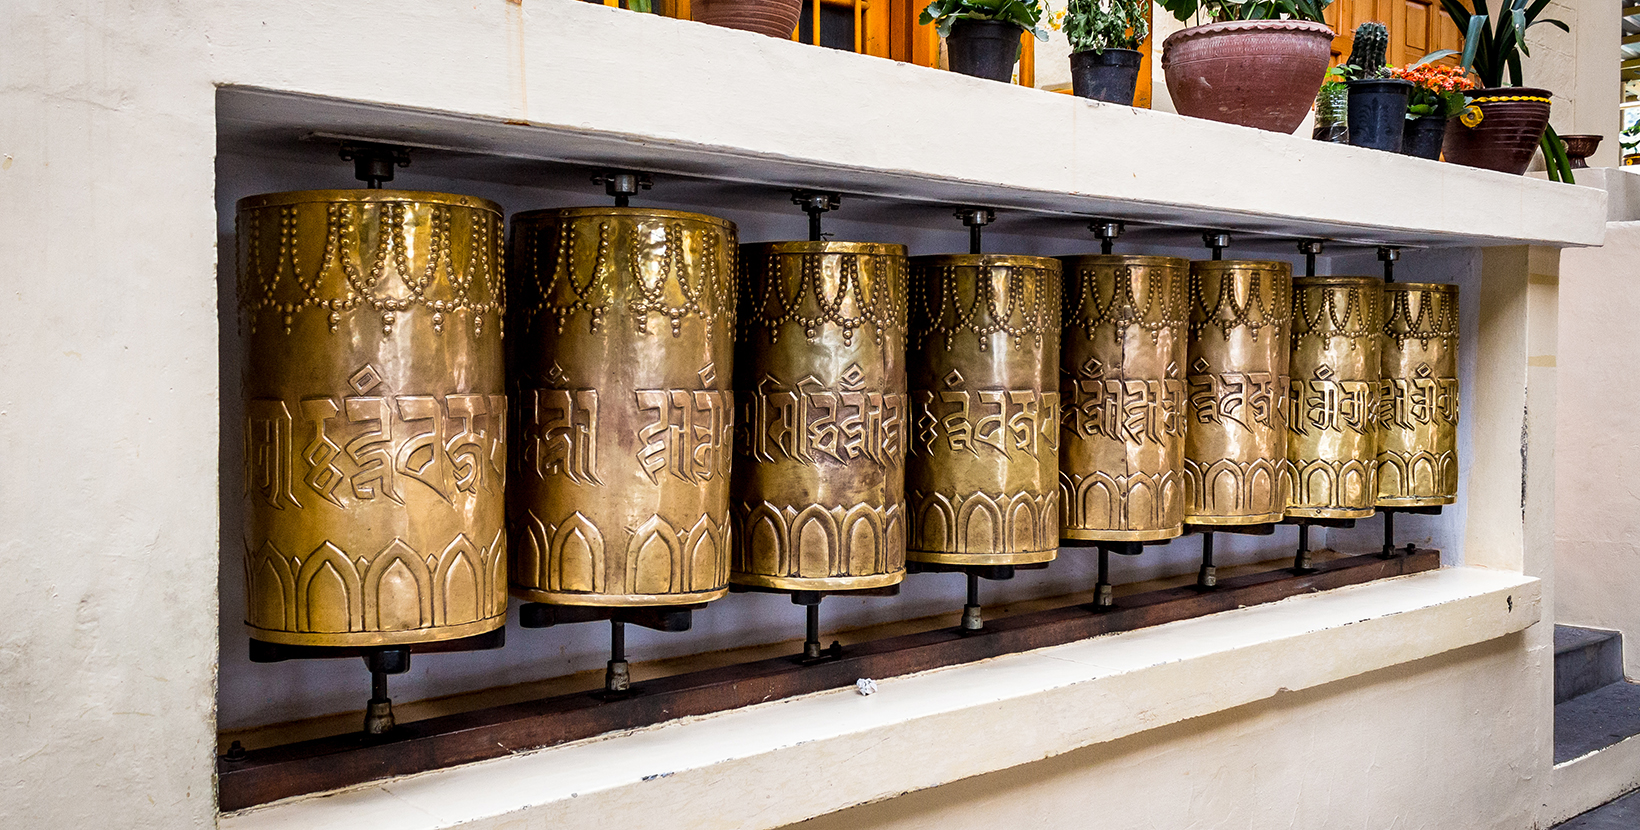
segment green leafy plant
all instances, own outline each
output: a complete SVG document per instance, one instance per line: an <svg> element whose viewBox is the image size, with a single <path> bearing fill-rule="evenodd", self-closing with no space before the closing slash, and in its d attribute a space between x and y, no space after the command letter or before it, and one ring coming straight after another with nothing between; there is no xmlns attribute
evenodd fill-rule
<svg viewBox="0 0 1640 830"><path fill-rule="evenodd" d="M1330 79L1321 86L1318 92L1315 105L1316 118L1315 122L1318 127L1327 127L1346 124L1347 118L1347 86L1342 82Z"/></svg>
<svg viewBox="0 0 1640 830"><path fill-rule="evenodd" d="M1640 145L1640 120L1621 130L1619 137L1619 143L1625 155L1634 152Z"/></svg>
<svg viewBox="0 0 1640 830"><path fill-rule="evenodd" d="M1464 35L1464 47L1461 67L1476 74L1484 88L1503 87L1506 70L1512 86L1522 86L1521 55L1530 56L1524 35L1531 27L1546 23L1569 33L1569 27L1562 20L1539 17L1552 0L1503 0L1495 21L1491 18L1486 0L1474 0L1474 12L1467 9L1457 0L1441 0L1445 13Z"/></svg>
<svg viewBox="0 0 1640 830"><path fill-rule="evenodd" d="M953 24L959 19L990 20L1017 25L1030 32L1039 40L1047 41L1049 32L1040 24L1045 11L1039 0L934 0L920 13L919 22L924 25L935 23L938 34L943 37L949 35Z"/></svg>
<svg viewBox="0 0 1640 830"><path fill-rule="evenodd" d="M1108 48L1135 49L1148 37L1150 28L1148 12L1151 4L1150 0L1070 0L1065 11L1050 16L1050 24L1065 32L1072 51L1101 53Z"/></svg>
<svg viewBox="0 0 1640 830"><path fill-rule="evenodd" d="M1160 4L1180 21L1189 22L1201 12L1214 22L1257 20L1292 19L1314 22L1323 22L1323 13L1332 0L1159 0Z"/></svg>
<svg viewBox="0 0 1640 830"><path fill-rule="evenodd" d="M1566 183L1575 183L1574 174L1566 150L1565 143L1551 125L1546 125L1544 132L1539 141L1539 147L1544 156L1549 180Z"/></svg>

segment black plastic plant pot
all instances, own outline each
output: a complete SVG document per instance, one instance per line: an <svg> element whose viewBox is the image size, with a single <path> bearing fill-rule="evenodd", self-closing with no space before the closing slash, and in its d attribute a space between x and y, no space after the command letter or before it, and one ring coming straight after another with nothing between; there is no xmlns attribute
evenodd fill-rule
<svg viewBox="0 0 1640 830"><path fill-rule="evenodd" d="M1079 97L1124 105L1132 105L1143 54L1133 49L1107 48L1101 52L1089 51L1073 52L1070 56L1071 75L1074 94Z"/></svg>
<svg viewBox="0 0 1640 830"><path fill-rule="evenodd" d="M1439 160L1447 125L1447 118L1441 114L1432 114L1406 121L1403 130L1403 142L1401 153L1431 160Z"/></svg>
<svg viewBox="0 0 1640 830"><path fill-rule="evenodd" d="M1401 152L1409 98L1412 87L1411 83L1400 79L1363 79L1348 81L1348 112L1349 144L1396 153Z"/></svg>
<svg viewBox="0 0 1640 830"><path fill-rule="evenodd" d="M999 21L961 19L954 22L946 39L949 70L963 74L1004 82L1010 81L1021 51L1020 41L1024 30L1018 25Z"/></svg>

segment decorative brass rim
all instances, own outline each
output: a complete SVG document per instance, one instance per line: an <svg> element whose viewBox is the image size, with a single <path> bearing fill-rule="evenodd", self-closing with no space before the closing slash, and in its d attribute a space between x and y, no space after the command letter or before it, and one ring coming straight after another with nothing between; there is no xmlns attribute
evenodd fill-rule
<svg viewBox="0 0 1640 830"><path fill-rule="evenodd" d="M779 242L744 243L740 246L743 251L758 251L764 253L778 255L809 254L866 254L870 255L908 257L908 248L904 244L836 241L783 241Z"/></svg>
<svg viewBox="0 0 1640 830"><path fill-rule="evenodd" d="M1058 258L1026 255L984 254L944 254L913 257L909 260L913 267L942 267L949 266L994 267L998 266L1036 268L1043 269L1058 268L1062 265Z"/></svg>
<svg viewBox="0 0 1640 830"><path fill-rule="evenodd" d="M1188 259L1180 257L1126 254L1085 254L1064 256L1058 258L1065 268L1083 268L1110 265L1145 266L1153 268L1171 267L1181 269L1188 269L1191 263Z"/></svg>
<svg viewBox="0 0 1640 830"><path fill-rule="evenodd" d="M1459 288L1456 284L1448 283L1421 283L1396 282L1382 284L1385 291L1458 293Z"/></svg>
<svg viewBox="0 0 1640 830"><path fill-rule="evenodd" d="M887 574L871 575L803 578L799 577L783 577L731 572L730 583L788 591L845 591L885 587L903 582L906 574L904 568Z"/></svg>
<svg viewBox="0 0 1640 830"><path fill-rule="evenodd" d="M512 586L509 593L524 601L578 606L613 607L686 605L705 603L724 597L728 592L727 586L715 590L685 593L649 594L595 594L545 591Z"/></svg>
<svg viewBox="0 0 1640 830"><path fill-rule="evenodd" d="M683 211L638 207L593 206L584 207L540 209L515 213L512 217L514 222L540 222L579 216L597 216L602 215L641 218L679 219L718 225L730 229L738 229L734 222L725 219L705 214Z"/></svg>
<svg viewBox="0 0 1640 830"><path fill-rule="evenodd" d="M1377 509L1392 508L1417 507L1447 506L1455 503L1455 496L1444 496L1442 497L1414 498L1386 499L1381 498L1376 502Z"/></svg>
<svg viewBox="0 0 1640 830"><path fill-rule="evenodd" d="M502 216L503 210L500 205L489 200L465 195L436 192L362 188L348 189L293 191L264 194L241 198L235 206L240 211L277 206L284 206L307 203L367 203L410 202L456 206L488 210Z"/></svg>
<svg viewBox="0 0 1640 830"><path fill-rule="evenodd" d="M1369 518L1377 512L1374 507L1356 509L1334 508L1290 508L1285 511L1285 515L1290 518L1335 519L1360 519Z"/></svg>
<svg viewBox="0 0 1640 830"><path fill-rule="evenodd" d="M1054 561L1058 552L1057 547L1045 550L1007 553L984 554L916 551L907 550L907 560L926 563L981 566L998 565L1033 564Z"/></svg>
<svg viewBox="0 0 1640 830"><path fill-rule="evenodd" d="M1062 540L1119 542L1157 541L1176 538L1182 535L1183 531L1182 525L1154 530L1131 530L1127 531L1109 530L1093 530L1065 527L1061 527L1060 534Z"/></svg>
<svg viewBox="0 0 1640 830"><path fill-rule="evenodd" d="M1244 516L1185 516L1185 523L1189 525L1216 526L1234 526L1264 524L1279 522L1284 516L1282 512L1274 512L1263 514Z"/></svg>
<svg viewBox="0 0 1640 830"><path fill-rule="evenodd" d="M487 633L505 625L506 615L502 615L459 625L392 631L339 632L295 632L264 629L247 624L251 637L256 640L283 645L305 646L363 647L423 644L464 638Z"/></svg>

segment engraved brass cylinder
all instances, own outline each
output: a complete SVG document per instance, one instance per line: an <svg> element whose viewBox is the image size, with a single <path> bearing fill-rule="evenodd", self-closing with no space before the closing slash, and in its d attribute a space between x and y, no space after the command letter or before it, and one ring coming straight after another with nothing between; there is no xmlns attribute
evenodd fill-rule
<svg viewBox="0 0 1640 830"><path fill-rule="evenodd" d="M1287 504L1283 471L1286 462L1289 332L1292 291L1291 266L1279 261L1193 261L1192 265L1187 385L1190 405L1185 454L1186 523L1196 525L1246 525L1280 521Z"/></svg>
<svg viewBox="0 0 1640 830"><path fill-rule="evenodd" d="M1381 507L1412 507L1447 505L1456 501L1458 482L1457 426L1459 418L1460 394L1457 367L1459 342L1458 287L1450 284L1391 283L1384 286L1385 321L1383 327L1377 457L1378 469L1377 504Z"/></svg>
<svg viewBox="0 0 1640 830"><path fill-rule="evenodd" d="M492 202L464 196L391 190L340 190L269 194L239 200L237 211L239 310L247 357L244 371L247 624L254 639L287 645L357 647L416 644L474 636L499 628L505 621L507 566L503 520L506 459L502 329L501 209Z"/></svg>
<svg viewBox="0 0 1640 830"><path fill-rule="evenodd" d="M784 242L743 246L741 324L735 388L740 409L739 449L734 474L735 540L731 582L776 590L850 590L889 586L903 580L907 529L904 496L908 403L906 382L907 260L903 245L835 242Z"/></svg>
<svg viewBox="0 0 1640 830"><path fill-rule="evenodd" d="M508 515L514 541L513 593L526 600L566 605L637 606L697 604L727 593L729 545L729 488L737 226L719 218L677 211L603 207L535 211L514 215L509 255L515 292L512 355L518 424L515 481Z"/></svg>
<svg viewBox="0 0 1640 830"><path fill-rule="evenodd" d="M923 256L911 260L910 327L907 368L912 407L910 451L906 463L906 496L909 524L908 560L959 565L1000 565L1048 562L1057 555L1059 519L1059 393L1056 380L1060 341L1061 265L1057 260L1039 257L990 255Z"/></svg>
<svg viewBox="0 0 1640 830"><path fill-rule="evenodd" d="M1064 258L1064 339L1061 358L1061 403L1064 408L1060 460L1062 513L1061 536L1071 539L1132 542L1167 539L1181 535L1184 518L1185 380L1190 262L1178 257L1094 255Z"/></svg>
<svg viewBox="0 0 1640 830"><path fill-rule="evenodd" d="M1327 276L1294 279L1287 451L1290 499L1285 515L1296 518L1343 519L1367 518L1374 513L1377 495L1376 426L1379 387L1383 284L1375 277Z"/></svg>

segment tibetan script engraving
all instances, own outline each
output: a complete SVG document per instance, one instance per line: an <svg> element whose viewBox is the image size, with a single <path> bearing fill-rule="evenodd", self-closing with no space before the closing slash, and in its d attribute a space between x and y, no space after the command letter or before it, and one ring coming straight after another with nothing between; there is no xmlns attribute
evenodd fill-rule
<svg viewBox="0 0 1640 830"><path fill-rule="evenodd" d="M846 371L838 388L830 387L812 375L791 386L768 374L759 382L745 405L750 454L759 461L790 459L811 465L828 458L840 464L863 458L884 467L899 466L904 456L906 394L863 390L857 380L862 376L857 365Z"/></svg>
<svg viewBox="0 0 1640 830"><path fill-rule="evenodd" d="M1292 432L1302 435L1311 431L1348 431L1363 435L1370 434L1375 427L1378 414L1378 384L1368 381L1339 381L1330 367L1323 365L1317 368L1311 380L1293 379L1290 384L1291 412L1289 422Z"/></svg>

